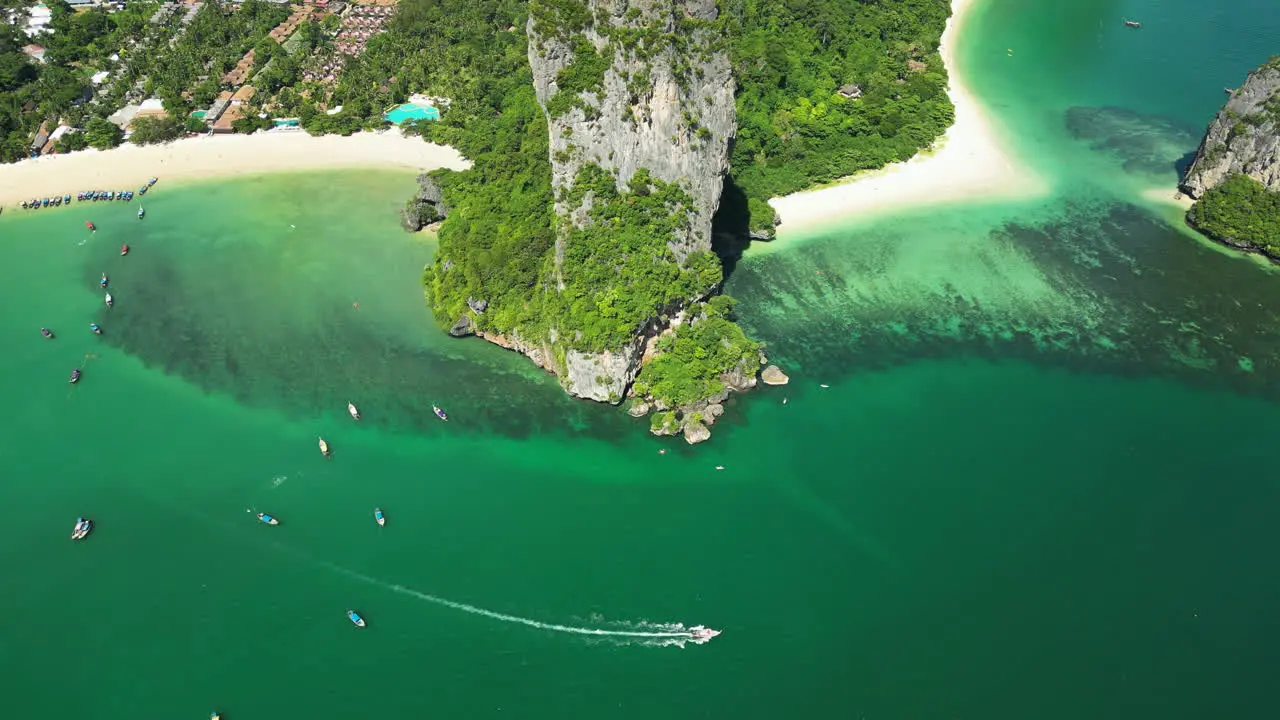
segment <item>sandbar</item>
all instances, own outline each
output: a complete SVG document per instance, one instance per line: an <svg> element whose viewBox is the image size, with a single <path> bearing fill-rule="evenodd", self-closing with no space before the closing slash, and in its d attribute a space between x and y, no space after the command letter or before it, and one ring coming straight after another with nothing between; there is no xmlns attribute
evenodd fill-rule
<svg viewBox="0 0 1280 720"><path fill-rule="evenodd" d="M49 155L0 166L0 204L12 210L24 200L78 193L89 190L135 190L154 175L168 182L292 170L361 168L399 168L425 171L438 168L467 169L471 164L451 147L424 142L421 138L405 136L395 129L381 132L364 132L345 137L335 135L311 136L300 130L263 132L249 135L218 135L184 139L161 145L140 146L127 143L109 151L85 150L67 154Z"/></svg>
<svg viewBox="0 0 1280 720"><path fill-rule="evenodd" d="M882 169L856 174L831 186L796 193L770 200L781 219L780 234L785 235L797 230L809 230L852 216L863 217L912 205L937 204L973 199L994 200L1020 199L1045 195L1050 190L1047 182L1018 159L1002 145L985 110L964 84L963 77L957 70L955 44L966 18L977 0L952 0L952 13L942 35L939 50L949 76L948 94L955 108L954 122L933 147L905 162L892 164Z"/></svg>

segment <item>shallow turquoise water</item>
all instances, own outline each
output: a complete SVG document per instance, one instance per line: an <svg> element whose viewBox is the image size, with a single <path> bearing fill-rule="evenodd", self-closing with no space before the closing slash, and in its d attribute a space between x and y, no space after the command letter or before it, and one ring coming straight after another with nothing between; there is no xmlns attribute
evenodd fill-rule
<svg viewBox="0 0 1280 720"><path fill-rule="evenodd" d="M1109 181L1063 165L1055 197L1016 205L925 210L804 240L743 262L730 282L744 319L793 376L793 384L735 399L711 443L695 448L651 437L622 413L570 400L526 360L477 341L453 341L431 326L418 283L432 243L400 232L394 215L414 182L400 173L281 175L154 190L141 223L124 203L0 216L0 371L11 420L0 440L0 613L11 620L0 637L3 715L24 718L224 718L775 717L901 718L1272 717L1279 572L1266 551L1280 541L1265 430L1277 424L1274 275L1193 241L1158 213L1123 199L1187 149L1148 115L1167 114L1189 124L1214 110L1210 91L1169 112L1135 91L1131 115L1069 110L1117 105L1127 97L1090 73L1060 66L1082 29L1126 15L1144 20L1143 35L1117 36L1101 67L1133 66L1136 37L1159 63L1189 43L1230 47L1207 68L1182 70L1216 86L1255 62L1232 9L1214 26L1194 4L1084 3L1068 14L1030 2L992 0L963 47L966 63L1009 44L996 19L1045 52L1033 83L987 70L974 87L999 103L1020 151L1044 168L1071 158L1113 170ZM679 648L541 629L440 604L431 597L548 623L625 632L701 622L726 631L707 646ZM1111 137L1129 126L1158 139L1135 159L1116 153ZM1153 32L1182 14L1218 40ZM99 522L88 542L68 543L71 522L85 512ZM108 272L117 307L103 309L97 278ZM280 516L280 527L257 525L247 509ZM348 607L370 620L364 632L348 625ZM321 434L335 450L328 462L315 449ZM447 425L429 415L433 402L450 411ZM348 399L365 414L357 425L344 413ZM371 520L375 504L390 518L381 530ZM85 369L78 387L65 384L72 367ZM87 212L101 230L83 232Z"/></svg>

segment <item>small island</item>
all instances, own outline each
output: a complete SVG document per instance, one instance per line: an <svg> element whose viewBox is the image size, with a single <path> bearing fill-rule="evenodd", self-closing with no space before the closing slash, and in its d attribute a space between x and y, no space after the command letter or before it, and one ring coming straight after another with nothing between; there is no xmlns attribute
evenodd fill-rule
<svg viewBox="0 0 1280 720"><path fill-rule="evenodd" d="M1188 224L1212 239L1245 251L1260 253L1280 263L1280 56L1276 56L1250 74L1211 123L1191 165L1181 183L1181 190L1196 200L1185 216Z"/></svg>

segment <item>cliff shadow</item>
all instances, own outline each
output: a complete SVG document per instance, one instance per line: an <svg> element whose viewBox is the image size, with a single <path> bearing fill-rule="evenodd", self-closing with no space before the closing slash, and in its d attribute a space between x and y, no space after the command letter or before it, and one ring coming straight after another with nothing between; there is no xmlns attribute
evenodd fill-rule
<svg viewBox="0 0 1280 720"><path fill-rule="evenodd" d="M1197 154L1198 150L1192 150L1174 162L1174 168L1178 177L1178 182L1180 185L1186 176L1187 172L1193 163Z"/></svg>
<svg viewBox="0 0 1280 720"><path fill-rule="evenodd" d="M734 182L731 176L726 175L720 202L711 224L712 250L719 258L723 267L724 279L728 281L751 242L748 202L747 197Z"/></svg>

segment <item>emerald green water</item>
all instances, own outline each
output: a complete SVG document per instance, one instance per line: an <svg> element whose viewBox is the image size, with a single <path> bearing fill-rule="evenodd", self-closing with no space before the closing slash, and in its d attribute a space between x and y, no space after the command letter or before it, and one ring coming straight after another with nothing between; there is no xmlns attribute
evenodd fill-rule
<svg viewBox="0 0 1280 720"><path fill-rule="evenodd" d="M745 321L793 376L793 384L736 399L711 443L695 448L651 437L621 412L571 400L527 361L484 343L448 339L429 323L418 280L432 243L399 231L394 214L414 181L398 172L282 175L153 190L140 223L132 206L94 204L0 217L0 370L10 419L0 440L0 669L3 716L26 718L242 718L781 717L894 718L1273 717L1279 573L1268 552L1280 539L1267 429L1277 424L1278 284L1270 270L1195 241L1163 209L1136 201L1135 189L1173 180L1203 121L1280 33L1280 10L1253 0L1213 11L1191 2L1076 3L1059 10L1026 0L986 0L961 43L963 71L998 115L1018 152L1054 182L1054 195L1022 203L935 208L848 226L744 258L730 282ZM725 631L710 644L685 648L537 628L441 604L431 597L550 624L624 632L701 622ZM99 523L83 544L66 540L77 514ZM117 307L104 309L97 278L108 272ZM1137 33L1112 32L1123 16L1145 22ZM279 516L278 528L257 524L246 508ZM370 626L356 631L342 614L357 607ZM315 449L320 434L334 447L327 462ZM429 415L433 402L450 411L448 424ZM359 403L364 420L348 419L346 401Z"/></svg>

